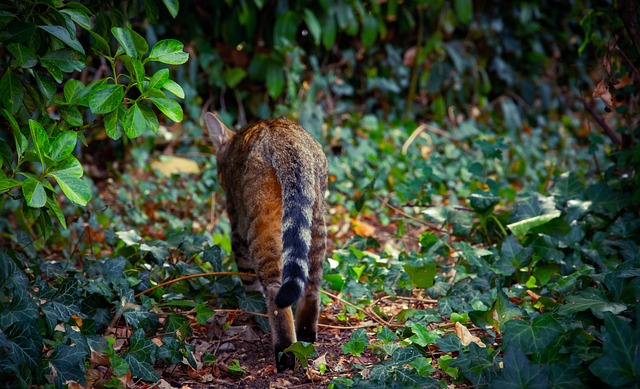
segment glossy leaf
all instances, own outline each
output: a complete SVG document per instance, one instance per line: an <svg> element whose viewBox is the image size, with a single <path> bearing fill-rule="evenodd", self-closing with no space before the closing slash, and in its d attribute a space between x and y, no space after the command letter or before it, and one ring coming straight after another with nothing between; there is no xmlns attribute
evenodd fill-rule
<svg viewBox="0 0 640 389"><path fill-rule="evenodd" d="M138 54L137 49L132 36L132 30L128 28L116 27L112 27L111 31L113 35L116 39L126 54L132 58L136 58Z"/></svg>
<svg viewBox="0 0 640 389"><path fill-rule="evenodd" d="M14 57L17 65L23 68L31 68L37 64L37 58L34 51L30 48L21 44L17 43L12 43L7 46L7 48Z"/></svg>
<svg viewBox="0 0 640 389"><path fill-rule="evenodd" d="M19 110L24 98L24 92L19 78L8 68L4 75L0 81L0 99L5 108L12 114L14 114Z"/></svg>
<svg viewBox="0 0 640 389"><path fill-rule="evenodd" d="M33 208L39 208L43 207L46 203L46 194L43 185L37 180L33 178L27 178L22 184L22 192L28 205Z"/></svg>
<svg viewBox="0 0 640 389"><path fill-rule="evenodd" d="M166 98L150 98L150 99L156 107L170 119L175 122L180 122L183 118L183 114L181 106L174 100Z"/></svg>
<svg viewBox="0 0 640 389"><path fill-rule="evenodd" d="M173 65L179 65L184 63L189 59L189 55L183 51L183 44L177 40L171 39L165 39L157 42L152 48L148 58L144 61L155 61Z"/></svg>
<svg viewBox="0 0 640 389"><path fill-rule="evenodd" d="M84 49L76 37L71 35L65 27L57 25L43 25L38 27L46 31L50 34L63 42L68 46L74 50L84 55L85 53Z"/></svg>
<svg viewBox="0 0 640 389"><path fill-rule="evenodd" d="M117 84L105 84L93 90L89 97L89 107L94 114L104 114L112 112L120 106L124 97L124 89L123 85Z"/></svg>

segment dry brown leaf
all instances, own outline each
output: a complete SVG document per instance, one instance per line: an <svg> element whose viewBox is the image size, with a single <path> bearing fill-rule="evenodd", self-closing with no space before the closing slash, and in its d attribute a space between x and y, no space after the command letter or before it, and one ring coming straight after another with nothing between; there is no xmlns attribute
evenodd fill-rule
<svg viewBox="0 0 640 389"><path fill-rule="evenodd" d="M192 160L184 158L172 156L164 156L157 160L153 161L151 164L152 169L159 171L163 176L168 177L174 174L184 173L189 174L199 174L200 170L196 162Z"/></svg>
<svg viewBox="0 0 640 389"><path fill-rule="evenodd" d="M475 343L477 345L482 348L486 348L486 346L481 340L481 339L476 336L471 334L469 330L464 326L457 321L455 324L455 334L460 340L463 346L467 346L471 343Z"/></svg>
<svg viewBox="0 0 640 389"><path fill-rule="evenodd" d="M356 234L366 238L370 237L374 235L376 231L376 228L372 225L368 223L361 220L354 220L356 219L352 220L352 228L353 230Z"/></svg>
<svg viewBox="0 0 640 389"><path fill-rule="evenodd" d="M595 88L592 94L592 97L602 99L607 106L612 107L614 106L612 96L609 90L608 84L602 79Z"/></svg>

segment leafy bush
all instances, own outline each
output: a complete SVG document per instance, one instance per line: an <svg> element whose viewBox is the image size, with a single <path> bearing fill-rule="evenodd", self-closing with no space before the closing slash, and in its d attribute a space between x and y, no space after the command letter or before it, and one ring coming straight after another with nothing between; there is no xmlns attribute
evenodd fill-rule
<svg viewBox="0 0 640 389"><path fill-rule="evenodd" d="M120 9L110 6L107 10L89 7L76 2L64 3L12 1L2 7L0 46L6 47L0 68L3 75L0 84L3 117L11 130L0 137L0 210L8 199L21 201L21 213L27 225L35 223L37 235L46 238L51 234L53 218L66 228L66 221L56 196L60 190L73 203L85 206L92 197L90 184L82 178L84 169L76 156L77 141L87 144L82 130L103 125L108 136L115 140L124 135L133 139L148 130L157 132L159 123L154 106L170 120L182 121L182 107L164 93L168 92L179 99L184 97L183 88L169 78L169 68L158 68L159 64L179 65L185 63L189 57L178 40L170 39L154 42L151 48L146 39L124 23L125 18ZM164 3L175 18L178 2L168 0ZM86 82L87 74L94 70L94 81ZM111 35L117 43L114 49L108 42ZM99 64L99 69L92 69L90 64ZM107 22L114 23L110 29L105 26ZM76 29L83 29L84 33L76 34Z"/></svg>

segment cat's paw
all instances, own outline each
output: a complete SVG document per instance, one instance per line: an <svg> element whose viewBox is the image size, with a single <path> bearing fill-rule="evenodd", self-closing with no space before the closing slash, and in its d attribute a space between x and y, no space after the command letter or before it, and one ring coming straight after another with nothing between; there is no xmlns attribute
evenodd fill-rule
<svg viewBox="0 0 640 389"><path fill-rule="evenodd" d="M276 352L276 367L278 372L282 372L288 369L293 369L295 366L295 358L293 354L288 352L284 353Z"/></svg>

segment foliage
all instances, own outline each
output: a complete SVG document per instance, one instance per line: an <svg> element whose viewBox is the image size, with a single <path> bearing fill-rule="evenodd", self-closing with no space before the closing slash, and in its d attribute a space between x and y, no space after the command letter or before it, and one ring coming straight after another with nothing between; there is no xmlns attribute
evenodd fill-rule
<svg viewBox="0 0 640 389"><path fill-rule="evenodd" d="M99 4L85 5L76 2L12 1L2 6L0 46L6 48L0 64L0 93L2 97L2 114L11 129L0 137L0 210L7 200L20 202L6 205L14 209L20 209L26 225L35 223L36 233L46 239L50 236L54 218L66 229L66 220L56 195L61 191L72 202L85 207L93 195L90 184L82 178L84 170L76 155L78 142L87 143L84 131L102 124L109 138L117 140L124 134L129 138L138 137L148 129L157 133L159 122L151 104L173 121L182 121L183 115L181 105L166 95L165 91L179 98L184 98L184 90L170 78L168 68L158 68L158 64L178 65L186 62L188 54L182 51L184 45L175 39L159 40L150 47L146 39L132 29L123 10L111 5L106 11ZM84 74L95 63L102 64L91 81ZM178 1L166 0L167 9L175 16ZM111 35L117 44L113 46L108 42ZM62 94L57 93L61 86Z"/></svg>
<svg viewBox="0 0 640 389"><path fill-rule="evenodd" d="M18 210L27 222L3 215L0 227L9 243L0 250L0 371L9 386L81 384L112 386L132 385L131 376L150 382L169 377L160 366L191 367L236 381L255 376L255 368L235 356L225 364L212 349L201 353L195 331L229 307L257 314L264 311L262 297L244 293L238 276L201 277L202 273L233 271L228 222L217 213L219 194L214 158L204 154L196 121L203 105L243 120L287 113L327 143L330 164L329 231L331 249L325 266L322 322L352 327L326 358L321 347L298 343L289 348L310 375L335 388L467 385L495 387L632 387L640 382L638 303L640 296L638 138L638 45L617 12L578 0L561 9L550 2L392 1L344 1L301 2L225 1L207 9L186 1L177 16L177 2L163 1L173 19L164 19L156 2L145 1L147 35L143 39L137 3L97 10L89 4L36 2L3 4L2 65L2 108L14 138L3 134L1 186L5 210ZM170 120L184 122L167 144L154 135L129 145L120 169L114 169L116 184L83 181L84 163L76 141L94 142L87 134L102 123L109 139L132 138L161 127L154 108ZM205 171L164 177L152 168L162 152L192 157ZM158 40L148 31L180 35L194 61L178 69L182 90L162 64L181 64L188 58L178 40ZM73 210L55 194L61 191L72 202L89 206L74 219L65 219ZM105 68L93 82L81 75L104 60ZM185 98L185 118L179 105L163 93ZM31 244L39 235L49 236L48 246ZM66 230L52 228L49 214L66 226ZM179 282L150 289L172 278ZM252 318L265 328L264 317ZM225 328L234 317L221 319Z"/></svg>

